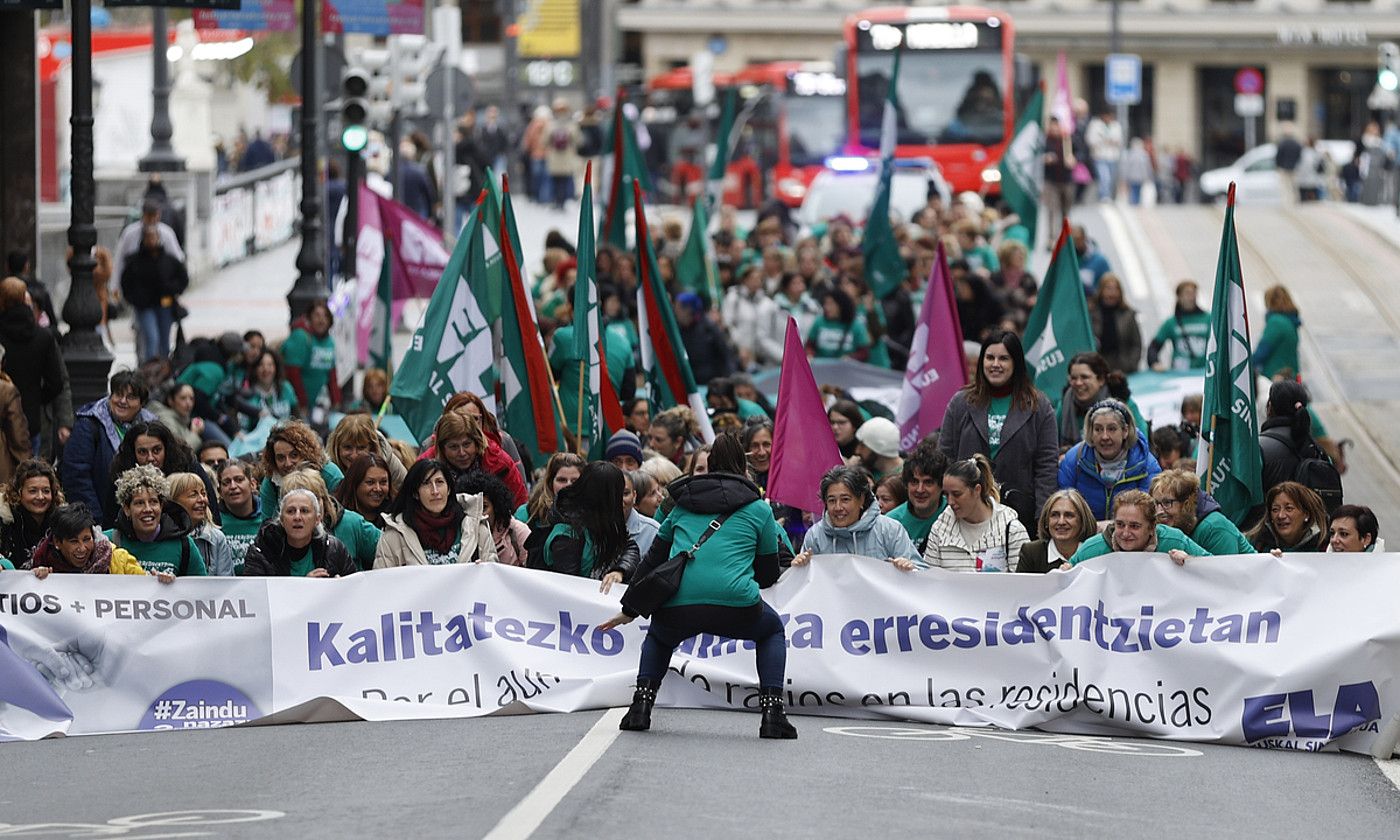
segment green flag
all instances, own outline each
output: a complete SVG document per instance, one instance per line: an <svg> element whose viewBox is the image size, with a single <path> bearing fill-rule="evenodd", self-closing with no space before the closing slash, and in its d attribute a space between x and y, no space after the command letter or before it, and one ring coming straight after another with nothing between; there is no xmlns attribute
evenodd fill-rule
<svg viewBox="0 0 1400 840"><path fill-rule="evenodd" d="M725 177L730 155L730 137L736 116L738 93L738 88L728 87L724 91L720 121L716 135L714 155L707 174L705 192L709 212L715 212L722 206Z"/></svg>
<svg viewBox="0 0 1400 840"><path fill-rule="evenodd" d="M473 289L483 287L488 256L479 204L464 228L393 380L390 393L395 409L419 441L429 438L446 402L458 391L470 391L481 395L491 409L495 378L490 324ZM498 252L489 257L501 261Z"/></svg>
<svg viewBox="0 0 1400 840"><path fill-rule="evenodd" d="M898 103L899 99L897 89L900 65L900 51L896 50L883 111L880 139L881 168L876 193L864 230L862 245L865 272L871 290L877 298L883 299L896 290L905 278L907 268L901 256L890 220L891 185L894 168L894 157L897 141Z"/></svg>
<svg viewBox="0 0 1400 840"><path fill-rule="evenodd" d="M1042 126L1043 114L1043 91L1037 90L1020 116L1014 133L998 166L1002 196L1028 230L1030 241L1035 242L1039 202L1042 190L1044 170L1045 136Z"/></svg>
<svg viewBox="0 0 1400 840"><path fill-rule="evenodd" d="M497 415L502 425L529 456L533 464L543 465L563 444L557 394L535 317L530 292L522 275L519 241L508 181L503 188L500 244L508 287L502 296L501 341L499 364L501 383L501 409Z"/></svg>
<svg viewBox="0 0 1400 840"><path fill-rule="evenodd" d="M1026 361L1037 386L1057 407L1067 383L1069 360L1078 353L1095 351L1096 345L1079 270L1077 255L1069 234L1069 226L1067 220L1063 226L1036 303L1029 316L1024 335Z"/></svg>
<svg viewBox="0 0 1400 840"><path fill-rule="evenodd" d="M611 156L611 174L606 206L598 235L599 239L621 249L627 249L626 230L626 214L634 205L632 184L635 180L645 192L652 189L644 160L637 145L635 128L625 112L623 92L619 88L608 144Z"/></svg>
<svg viewBox="0 0 1400 840"><path fill-rule="evenodd" d="M1203 490L1215 497L1225 515L1238 525L1252 508L1262 503L1261 473L1262 462L1256 413L1256 381L1243 280L1234 223L1235 186L1231 183L1220 247L1212 308L1212 323L1207 350L1207 363L1197 464Z"/></svg>
<svg viewBox="0 0 1400 840"><path fill-rule="evenodd" d="M697 195L693 203L692 221L686 241L675 264L676 280L683 289L695 292L705 299L709 308L716 310L722 302L707 233L708 223L704 198Z"/></svg>
<svg viewBox="0 0 1400 840"><path fill-rule="evenodd" d="M370 366L391 373L392 357L392 323L393 319L392 300L392 243L386 236L384 246L384 252L375 301L376 312L370 340L369 355Z"/></svg>

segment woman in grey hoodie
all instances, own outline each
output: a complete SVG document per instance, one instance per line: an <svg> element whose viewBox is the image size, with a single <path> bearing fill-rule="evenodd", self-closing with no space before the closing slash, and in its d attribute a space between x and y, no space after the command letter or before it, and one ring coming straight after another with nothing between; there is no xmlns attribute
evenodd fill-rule
<svg viewBox="0 0 1400 840"><path fill-rule="evenodd" d="M853 554L892 562L897 568L906 571L926 565L915 549L904 527L899 522L880 513L869 476L860 468L841 466L828 471L821 481L821 493L826 511L821 519L807 531L802 551L793 558L792 566L804 566L815 554Z"/></svg>

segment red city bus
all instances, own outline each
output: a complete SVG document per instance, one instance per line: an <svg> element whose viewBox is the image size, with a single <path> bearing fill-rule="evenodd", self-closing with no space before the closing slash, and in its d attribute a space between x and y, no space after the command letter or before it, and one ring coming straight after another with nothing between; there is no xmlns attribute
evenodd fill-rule
<svg viewBox="0 0 1400 840"><path fill-rule="evenodd" d="M739 93L738 109L730 140L733 148L725 176L724 203L746 208L757 207L766 197L775 196L792 207L799 206L813 178L829 157L840 153L845 135L845 83L828 63L787 61L750 65L733 74L714 74L717 103L729 89ZM674 125L679 125L693 107L693 77L689 68L678 68L654 78L647 85L653 103L664 102L674 107ZM693 191L704 177L703 162L671 157L671 180L677 192ZM718 129L719 108L710 108L710 132Z"/></svg>
<svg viewBox="0 0 1400 840"><path fill-rule="evenodd" d="M862 154L879 147L882 114L896 49L901 51L896 157L933 158L954 191L999 192L998 164L1015 122L1017 82L1028 84L1030 73L1017 80L1013 22L1006 13L971 6L874 8L849 16L843 25L848 78L856 82L848 86L847 113L851 151Z"/></svg>

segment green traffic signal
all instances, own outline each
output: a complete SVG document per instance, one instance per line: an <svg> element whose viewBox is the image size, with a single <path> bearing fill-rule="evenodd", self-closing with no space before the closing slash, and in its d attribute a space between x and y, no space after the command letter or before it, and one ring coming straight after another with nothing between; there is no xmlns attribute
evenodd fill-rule
<svg viewBox="0 0 1400 840"><path fill-rule="evenodd" d="M366 147L369 137L369 130L365 125L353 124L345 127L342 132L341 140L343 148L349 152L360 152Z"/></svg>

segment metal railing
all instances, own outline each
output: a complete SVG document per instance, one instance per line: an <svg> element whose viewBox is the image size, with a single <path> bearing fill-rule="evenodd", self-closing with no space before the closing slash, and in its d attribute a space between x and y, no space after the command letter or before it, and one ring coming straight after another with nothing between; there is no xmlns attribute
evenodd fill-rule
<svg viewBox="0 0 1400 840"><path fill-rule="evenodd" d="M300 193L299 156L294 156L252 171L225 178L215 184L209 222L209 251L212 262L218 266L224 266L288 241L295 234Z"/></svg>

